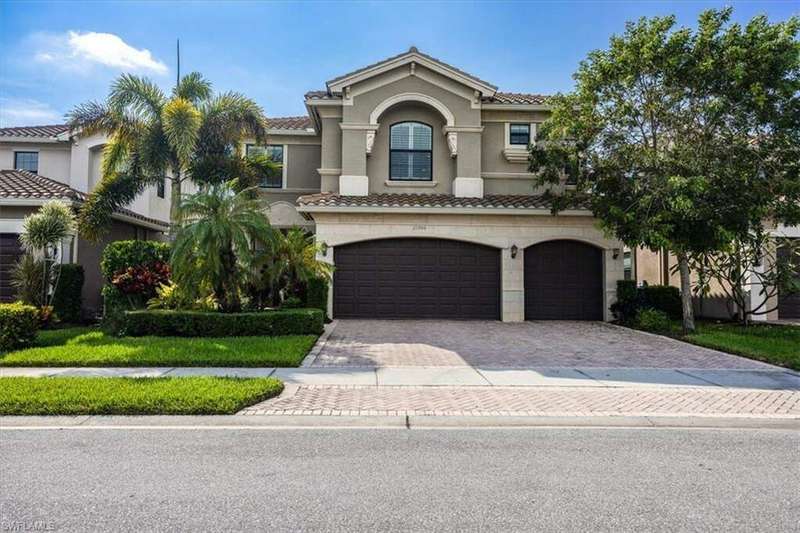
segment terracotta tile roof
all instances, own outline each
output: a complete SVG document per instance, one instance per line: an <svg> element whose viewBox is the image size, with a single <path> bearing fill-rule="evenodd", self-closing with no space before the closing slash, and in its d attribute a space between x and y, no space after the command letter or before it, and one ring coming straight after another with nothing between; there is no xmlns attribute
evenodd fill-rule
<svg viewBox="0 0 800 533"><path fill-rule="evenodd" d="M64 124L58 125L48 125L34 126L14 127L0 128L0 137L54 137L65 132L69 131L69 126Z"/></svg>
<svg viewBox="0 0 800 533"><path fill-rule="evenodd" d="M46 199L60 199L82 201L86 198L85 194L73 189L67 185L39 175L23 170L0 170L0 198L23 198Z"/></svg>
<svg viewBox="0 0 800 533"><path fill-rule="evenodd" d="M0 203L4 199L21 199L44 200L59 199L72 202L83 202L87 198L86 194L76 190L63 183L23 170L0 170ZM161 226L166 229L170 225L166 222L145 216L125 208L119 208L116 213L145 222Z"/></svg>
<svg viewBox="0 0 800 533"><path fill-rule="evenodd" d="M320 193L298 197L297 203L301 206L316 207L341 207L426 208L468 208L509 209L551 209L553 205L553 196L548 194L538 195L488 195L481 198L460 198L447 194L422 194L400 193L372 194L365 196L344 196L332 193ZM575 209L589 209L587 200L576 201L570 208Z"/></svg>
<svg viewBox="0 0 800 533"><path fill-rule="evenodd" d="M267 119L268 126L270 129L289 130L303 130L313 127L311 120L308 116L295 116L291 117L275 117Z"/></svg>
<svg viewBox="0 0 800 533"><path fill-rule="evenodd" d="M474 80L482 84L496 88L494 85L460 69L420 51L416 47L412 46L409 50L388 58L355 70L346 74L339 76L327 82L329 85L338 81L355 75L395 60L408 54L413 53L430 60L441 64L450 69Z"/></svg>
<svg viewBox="0 0 800 533"><path fill-rule="evenodd" d="M549 98L548 95L525 93L517 93L497 92L494 96L481 98L483 103L516 104L537 104L539 105L546 104Z"/></svg>

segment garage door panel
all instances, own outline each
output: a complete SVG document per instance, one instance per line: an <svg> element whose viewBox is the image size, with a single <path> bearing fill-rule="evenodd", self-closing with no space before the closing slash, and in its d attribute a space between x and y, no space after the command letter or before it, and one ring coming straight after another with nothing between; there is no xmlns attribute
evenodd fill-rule
<svg viewBox="0 0 800 533"><path fill-rule="evenodd" d="M524 257L525 264L524 274L525 315L527 320L603 320L603 300L602 293L603 279L602 256L601 250L593 246L575 241L557 240L538 244L526 249Z"/></svg>
<svg viewBox="0 0 800 533"><path fill-rule="evenodd" d="M407 238L369 241L336 247L334 253L336 268L334 275L334 315L341 318L383 317L388 318L474 318L497 319L500 314L500 255L498 250L470 243L443 240Z"/></svg>

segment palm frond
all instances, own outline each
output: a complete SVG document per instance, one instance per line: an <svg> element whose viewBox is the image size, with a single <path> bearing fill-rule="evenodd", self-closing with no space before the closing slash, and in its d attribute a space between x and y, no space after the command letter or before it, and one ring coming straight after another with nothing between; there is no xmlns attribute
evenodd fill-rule
<svg viewBox="0 0 800 533"><path fill-rule="evenodd" d="M182 77L178 85L173 90L173 97L184 99L196 104L211 97L212 91L212 85L210 81L205 78L198 72L192 72Z"/></svg>
<svg viewBox="0 0 800 533"><path fill-rule="evenodd" d="M89 101L78 105L68 112L66 116L67 122L71 130L79 130L86 135L109 131L114 129L116 122L112 114L107 106L95 101Z"/></svg>
<svg viewBox="0 0 800 533"><path fill-rule="evenodd" d="M111 217L114 211L131 203L144 189L148 182L142 178L141 170L136 164L129 164L125 172L118 172L103 176L101 180L84 203L79 214L78 225L80 234L89 240L96 241L107 232L111 221Z"/></svg>
<svg viewBox="0 0 800 533"><path fill-rule="evenodd" d="M182 166L187 167L195 148L201 123L201 114L189 100L181 98L173 98L163 107L162 118L163 128L171 147L175 152Z"/></svg>
<svg viewBox="0 0 800 533"><path fill-rule="evenodd" d="M149 79L131 74L123 74L114 81L108 98L109 106L114 112L121 113L130 110L139 117L152 119L160 117L161 111L166 99L161 89Z"/></svg>

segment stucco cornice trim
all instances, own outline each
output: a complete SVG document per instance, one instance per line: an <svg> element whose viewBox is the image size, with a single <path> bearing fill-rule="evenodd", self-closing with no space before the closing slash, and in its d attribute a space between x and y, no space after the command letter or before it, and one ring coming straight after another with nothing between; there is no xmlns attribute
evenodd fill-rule
<svg viewBox="0 0 800 533"><path fill-rule="evenodd" d="M342 91L346 87L410 63L415 63L459 82L467 86L479 91L485 95L490 96L497 92L497 87L459 71L441 62L422 54L414 50L357 71L351 74L329 80L326 84L329 91L336 92Z"/></svg>
<svg viewBox="0 0 800 533"><path fill-rule="evenodd" d="M420 102L429 105L437 110L446 120L447 127L455 127L455 116L446 105L437 99L427 94L412 92L407 92L394 95L386 99L377 105L370 114L370 123L374 125L379 124L379 118L384 112L393 106L403 102L411 101Z"/></svg>

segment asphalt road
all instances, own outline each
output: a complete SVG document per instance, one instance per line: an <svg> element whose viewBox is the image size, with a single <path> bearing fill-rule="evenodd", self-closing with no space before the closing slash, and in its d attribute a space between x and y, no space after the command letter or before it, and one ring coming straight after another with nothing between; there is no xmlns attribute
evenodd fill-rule
<svg viewBox="0 0 800 533"><path fill-rule="evenodd" d="M0 532L38 524L39 530L72 531L299 531L522 531L545 530L599 531L706 530L733 531L800 531L800 433L780 430L583 429L480 429L466 430L382 429L118 429L0 430Z"/></svg>

